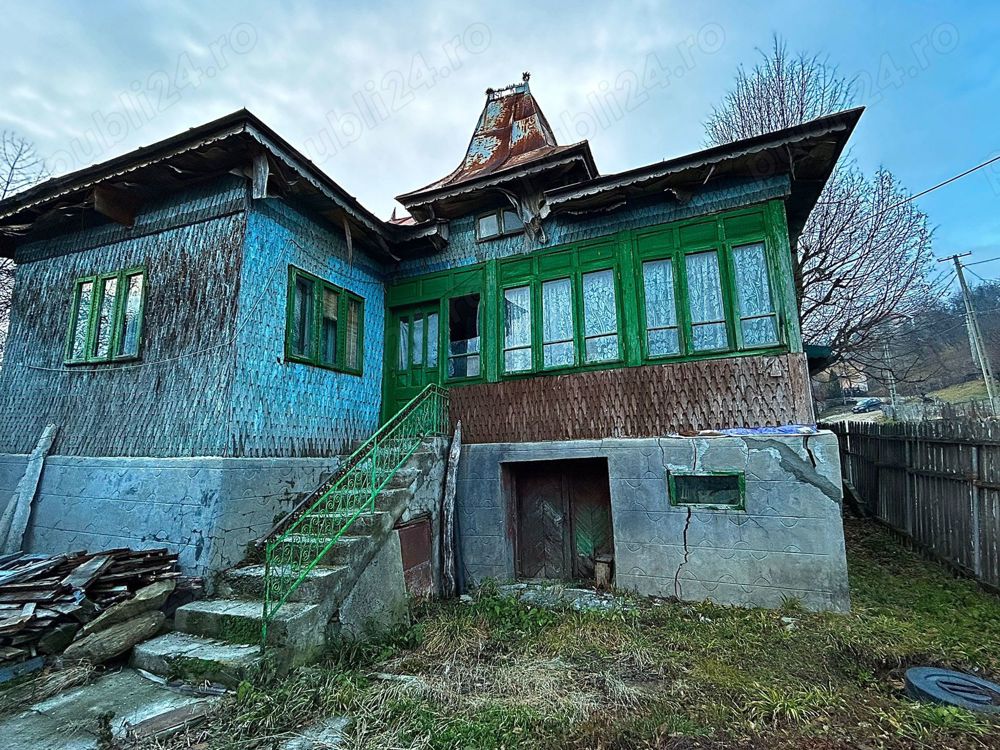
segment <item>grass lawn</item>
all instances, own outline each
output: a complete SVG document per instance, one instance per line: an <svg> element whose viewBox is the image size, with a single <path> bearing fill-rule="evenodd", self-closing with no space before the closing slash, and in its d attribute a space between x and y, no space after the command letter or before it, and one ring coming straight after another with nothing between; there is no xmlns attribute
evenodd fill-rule
<svg viewBox="0 0 1000 750"><path fill-rule="evenodd" d="M954 385L932 392L928 395L949 403L958 403L967 402L972 400L985 399L988 397L984 380L976 380Z"/></svg>
<svg viewBox="0 0 1000 750"><path fill-rule="evenodd" d="M579 613L530 608L484 589L470 605L454 602L426 605L415 625L377 643L340 648L322 665L300 669L283 680L244 683L213 720L170 742L170 748L269 748L288 731L324 716L345 712L356 718L348 746L371 748L957 748L1000 748L1000 724L962 710L911 703L903 694L902 674L907 665L946 665L1000 680L1000 600L911 553L878 527L860 522L847 522L853 613L847 616L803 613L791 601L782 612L711 606L629 599L629 611Z"/></svg>

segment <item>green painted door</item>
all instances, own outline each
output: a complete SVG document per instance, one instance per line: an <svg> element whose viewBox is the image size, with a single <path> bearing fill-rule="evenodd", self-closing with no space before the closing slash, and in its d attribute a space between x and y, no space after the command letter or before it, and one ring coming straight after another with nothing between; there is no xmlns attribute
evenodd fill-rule
<svg viewBox="0 0 1000 750"><path fill-rule="evenodd" d="M390 415L394 413L417 395L428 383L441 383L441 365L439 353L441 336L440 327L439 303L434 303L397 308L391 311L390 348L391 363L389 381Z"/></svg>

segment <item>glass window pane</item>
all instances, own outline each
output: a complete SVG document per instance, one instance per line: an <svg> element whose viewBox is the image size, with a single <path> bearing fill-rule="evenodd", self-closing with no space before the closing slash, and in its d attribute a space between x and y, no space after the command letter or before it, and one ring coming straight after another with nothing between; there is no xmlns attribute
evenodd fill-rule
<svg viewBox="0 0 1000 750"><path fill-rule="evenodd" d="M677 495L674 499L674 505L704 505L742 507L743 501L739 475L674 475L674 487Z"/></svg>
<svg viewBox="0 0 1000 750"><path fill-rule="evenodd" d="M426 321L427 328L426 332L427 342L427 367L432 368L437 366L438 362L438 313L432 313L427 316Z"/></svg>
<svg viewBox="0 0 1000 750"><path fill-rule="evenodd" d="M766 317L746 319L741 321L744 346L748 347L769 345L778 343L775 316L767 316Z"/></svg>
<svg viewBox="0 0 1000 750"><path fill-rule="evenodd" d="M505 334L504 345L505 349L504 366L505 372L517 372L530 370L532 366L531 357L531 302L530 287L524 286L505 290Z"/></svg>
<svg viewBox="0 0 1000 750"><path fill-rule="evenodd" d="M692 326L692 338L693 348L697 351L703 351L720 349L724 349L728 347L727 334L724 323L697 324Z"/></svg>
<svg viewBox="0 0 1000 750"><path fill-rule="evenodd" d="M695 350L726 349L728 345L724 313L718 255L716 251L685 255L689 304L692 324L692 343Z"/></svg>
<svg viewBox="0 0 1000 750"><path fill-rule="evenodd" d="M70 359L81 359L85 357L89 320L93 298L93 282L88 281L79 285L79 295L73 323L73 328Z"/></svg>
<svg viewBox="0 0 1000 750"><path fill-rule="evenodd" d="M586 339L585 356L587 362L614 360L618 358L617 331L617 318L614 276L610 269L586 274L582 276L584 317L584 334Z"/></svg>
<svg viewBox="0 0 1000 750"><path fill-rule="evenodd" d="M108 356L111 350L114 322L114 314L117 295L117 278L110 278L101 281L101 299L96 326L94 356L100 358Z"/></svg>
<svg viewBox="0 0 1000 750"><path fill-rule="evenodd" d="M543 345L543 367L569 366L575 363L575 352L573 338L573 318L572 289L570 279L560 279L542 283L542 323Z"/></svg>
<svg viewBox="0 0 1000 750"><path fill-rule="evenodd" d="M759 346L777 343L777 333L769 284L765 250L763 242L733 248L733 257L740 319L751 318L751 320L741 320L743 338L745 346Z"/></svg>
<svg viewBox="0 0 1000 750"><path fill-rule="evenodd" d="M314 309L314 285L312 280L296 276L293 297L292 326L290 348L293 354L303 357L312 357L312 336Z"/></svg>
<svg viewBox="0 0 1000 750"><path fill-rule="evenodd" d="M680 346L678 332L676 328L647 330L647 343L650 356L663 356L680 353Z"/></svg>
<svg viewBox="0 0 1000 750"><path fill-rule="evenodd" d="M138 354L139 344L139 335L141 324L140 316L142 300L144 275L140 273L132 275L126 278L126 283L122 331L117 350L117 356L134 356Z"/></svg>
<svg viewBox="0 0 1000 750"><path fill-rule="evenodd" d="M662 356L680 353L679 334L676 329L677 321L672 262L669 258L643 263L644 296L647 331L647 345L649 356Z"/></svg>
<svg viewBox="0 0 1000 750"><path fill-rule="evenodd" d="M479 304L480 298L478 294L471 294L449 300L449 311L448 376L453 378L468 377L478 377L480 373L479 360L480 343L479 334Z"/></svg>
<svg viewBox="0 0 1000 750"><path fill-rule="evenodd" d="M503 231L507 233L516 232L524 229L524 225L517 212L510 210L505 210L502 212L503 226Z"/></svg>
<svg viewBox="0 0 1000 750"><path fill-rule="evenodd" d="M500 232L498 217L497 213L492 213L479 217L478 222L478 234L479 238L487 238L497 236Z"/></svg>
<svg viewBox="0 0 1000 750"><path fill-rule="evenodd" d="M422 316L418 314L413 318L413 333L411 353L411 363L414 365L422 365L423 361L424 345L423 337L424 333L424 320Z"/></svg>
<svg viewBox="0 0 1000 750"><path fill-rule="evenodd" d="M397 368L400 372L408 369L409 349L409 330L408 319L404 317L399 320L398 347L399 350Z"/></svg>
<svg viewBox="0 0 1000 750"><path fill-rule="evenodd" d="M348 299L345 356L345 366L350 369L360 371L362 367L360 342L363 330L362 311L362 302L355 299Z"/></svg>
<svg viewBox="0 0 1000 750"><path fill-rule="evenodd" d="M339 295L336 291L323 287L322 312L320 339L320 358L322 363L332 365L337 364Z"/></svg>

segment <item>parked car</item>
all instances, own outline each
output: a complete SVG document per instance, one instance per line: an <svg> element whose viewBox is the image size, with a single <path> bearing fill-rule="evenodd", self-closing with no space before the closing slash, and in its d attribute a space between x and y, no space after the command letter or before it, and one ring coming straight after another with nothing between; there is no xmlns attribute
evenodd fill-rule
<svg viewBox="0 0 1000 750"><path fill-rule="evenodd" d="M880 398L871 397L860 400L852 409L852 413L864 413L881 409L883 403Z"/></svg>

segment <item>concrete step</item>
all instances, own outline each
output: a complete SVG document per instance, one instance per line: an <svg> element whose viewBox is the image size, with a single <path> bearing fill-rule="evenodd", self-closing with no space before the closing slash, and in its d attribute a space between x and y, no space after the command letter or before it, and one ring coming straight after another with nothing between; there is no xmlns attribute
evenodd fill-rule
<svg viewBox="0 0 1000 750"><path fill-rule="evenodd" d="M323 567L336 566L350 566L355 564L372 543L372 538L368 536L345 536L340 537L321 558L319 565ZM280 544L296 547L305 547L304 556L312 556L320 550L326 541L323 537L316 537L304 534L294 534L285 538Z"/></svg>
<svg viewBox="0 0 1000 750"><path fill-rule="evenodd" d="M175 628L183 633L222 640L232 644L256 645L260 643L263 612L263 602L259 600L237 599L212 599L193 602L179 607L176 611L174 620ZM317 604L288 601L280 608L268 627L268 645L288 652L296 663L302 663L318 655L322 650L325 638L325 627L330 614Z"/></svg>
<svg viewBox="0 0 1000 750"><path fill-rule="evenodd" d="M356 517L351 524L344 532L344 536L367 536L377 530L385 528L391 521L389 514L383 511L377 511L370 513L365 513ZM318 522L328 528L338 528L353 516L353 513L322 513L314 515Z"/></svg>
<svg viewBox="0 0 1000 750"><path fill-rule="evenodd" d="M290 594L289 601L309 603L320 603L325 601L331 594L335 595L345 584L350 572L347 566L332 565L334 566L318 566L308 573L296 589ZM224 598L263 599L265 594L265 565L259 564L226 570L223 574L218 584L218 594ZM278 575L298 575L298 570L293 571L281 566L276 566L273 572Z"/></svg>
<svg viewBox="0 0 1000 750"><path fill-rule="evenodd" d="M180 632L172 632L137 645L133 650L130 665L170 679L178 679L194 684L207 680L234 687L251 675L260 663L261 657L259 646L233 644Z"/></svg>

